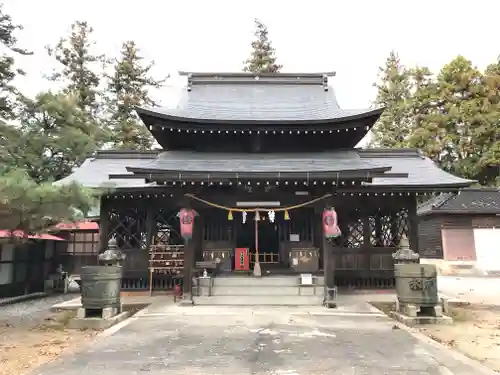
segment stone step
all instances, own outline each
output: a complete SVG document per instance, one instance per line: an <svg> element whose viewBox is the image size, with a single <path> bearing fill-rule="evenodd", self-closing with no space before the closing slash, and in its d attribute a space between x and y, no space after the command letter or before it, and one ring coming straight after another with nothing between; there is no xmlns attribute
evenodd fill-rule
<svg viewBox="0 0 500 375"><path fill-rule="evenodd" d="M252 296L206 296L194 297L194 305L200 305L225 306L321 306L323 302L323 296L261 296L256 295Z"/></svg>
<svg viewBox="0 0 500 375"><path fill-rule="evenodd" d="M324 286L301 286L303 287L295 286L215 286L209 291L209 287L200 287L200 295L208 296L210 291L212 296L253 296L257 295L264 296L274 296L278 295L289 296L300 296L298 295L310 296L314 295L323 296L324 292Z"/></svg>
<svg viewBox="0 0 500 375"><path fill-rule="evenodd" d="M298 286L299 284L300 278L297 274L296 276L270 276L258 277L248 276L226 277L217 277L213 278L213 286ZM323 276L319 276L313 278L316 285L321 286L324 280ZM207 282L204 279L203 282Z"/></svg>

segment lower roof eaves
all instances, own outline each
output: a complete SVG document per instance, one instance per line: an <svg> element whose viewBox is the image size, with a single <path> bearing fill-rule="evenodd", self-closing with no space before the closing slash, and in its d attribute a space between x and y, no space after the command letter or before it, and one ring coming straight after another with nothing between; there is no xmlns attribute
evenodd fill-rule
<svg viewBox="0 0 500 375"><path fill-rule="evenodd" d="M154 187L154 182L147 183L143 176L137 178L129 171L144 169L156 169L159 174L162 170L174 171L181 174L192 173L200 173L204 175L219 171L250 174L269 173L276 175L280 172L299 173L304 177L309 172L326 172L361 170L387 170L388 177L374 177L371 183L363 184L368 189L421 191L430 190L440 191L455 190L472 185L473 181L454 176L442 170L428 158L424 157L415 150L344 150L340 151L317 153L260 154L242 153L238 154L216 153L201 153L181 151L164 151L158 154L152 153L142 155L140 152L132 153L99 153L97 157L88 159L69 176L55 183L64 184L74 181L90 188L103 188L130 189ZM110 179L111 175L127 177L119 179Z"/></svg>

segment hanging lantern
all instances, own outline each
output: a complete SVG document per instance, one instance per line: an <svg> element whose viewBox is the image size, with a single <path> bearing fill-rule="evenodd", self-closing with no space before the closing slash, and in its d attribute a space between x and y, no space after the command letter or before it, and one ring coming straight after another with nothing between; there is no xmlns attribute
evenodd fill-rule
<svg viewBox="0 0 500 375"><path fill-rule="evenodd" d="M336 238L342 234L338 225L338 219L337 214L333 207L329 208L325 208L322 215L323 229L324 236L327 238Z"/></svg>
<svg viewBox="0 0 500 375"><path fill-rule="evenodd" d="M242 223L245 224L246 222L247 217L247 213L248 212L244 211L242 213Z"/></svg>
<svg viewBox="0 0 500 375"><path fill-rule="evenodd" d="M290 220L290 216L289 215L288 210L285 210L284 213L284 220Z"/></svg>
<svg viewBox="0 0 500 375"><path fill-rule="evenodd" d="M255 221L259 221L260 219L259 211L255 211Z"/></svg>
<svg viewBox="0 0 500 375"><path fill-rule="evenodd" d="M228 220L231 221L233 220L233 215L231 210L229 210L228 215Z"/></svg>

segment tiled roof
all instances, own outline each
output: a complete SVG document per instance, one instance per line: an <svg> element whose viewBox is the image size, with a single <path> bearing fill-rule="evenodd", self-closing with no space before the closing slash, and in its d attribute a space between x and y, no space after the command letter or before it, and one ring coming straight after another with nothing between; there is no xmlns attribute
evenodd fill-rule
<svg viewBox="0 0 500 375"><path fill-rule="evenodd" d="M358 151L361 159L366 160L375 165L392 165L391 173L408 173L408 178L374 178L373 185L388 185L415 186L424 185L453 185L462 184L462 186L468 186L475 181L466 180L448 173L439 168L432 160L424 156L417 149L365 149Z"/></svg>
<svg viewBox="0 0 500 375"><path fill-rule="evenodd" d="M500 189L488 188L467 188L455 193L448 193L432 198L418 206L418 215L427 215L436 213L465 214L500 214Z"/></svg>
<svg viewBox="0 0 500 375"><path fill-rule="evenodd" d="M56 230L63 231L98 231L99 229L99 224L95 222L91 221L79 221L81 222L71 223L60 223L55 226L54 231Z"/></svg>
<svg viewBox="0 0 500 375"><path fill-rule="evenodd" d="M244 122L263 123L275 122L344 121L364 117L381 115L382 109L341 109L337 101L334 90L327 83L328 77L320 73L316 74L285 74L281 73L256 76L252 73L240 73L236 74L220 73L192 73L188 81L188 87L176 108L137 108L138 115L147 115L179 120L195 121L196 120L240 123Z"/></svg>
<svg viewBox="0 0 500 375"><path fill-rule="evenodd" d="M392 168L389 173L397 173L408 174L408 177L386 178L374 178L372 185L393 186L405 186L417 188L421 186L449 187L451 188L468 186L473 182L452 175L440 169L430 160L424 157L417 150L349 150L319 153L270 154L250 153L206 153L187 151L169 151L145 153L137 152L99 152L96 157L88 160L72 174L58 183L76 181L89 187L115 186L119 188L154 186L145 184L143 179L109 179L110 175L132 174L126 168L152 169L174 171L181 173L240 172L258 173L263 172L318 172L374 169L379 168Z"/></svg>
<svg viewBox="0 0 500 375"><path fill-rule="evenodd" d="M142 187L152 185L145 183L144 179L131 179L109 180L109 174L127 174L126 166L139 166L147 159L155 159L159 152L115 151L99 151L95 157L88 159L70 175L54 183L57 184L67 184L74 181L90 188L111 188L115 187L126 188Z"/></svg>
<svg viewBox="0 0 500 375"><path fill-rule="evenodd" d="M146 161L138 168L187 172L306 172L335 171L366 169L381 167L391 167L388 163L384 165L374 165L368 160L363 160L359 158L356 150L338 151L316 153L274 153L270 154L252 153L217 153L182 151L163 151L156 160Z"/></svg>

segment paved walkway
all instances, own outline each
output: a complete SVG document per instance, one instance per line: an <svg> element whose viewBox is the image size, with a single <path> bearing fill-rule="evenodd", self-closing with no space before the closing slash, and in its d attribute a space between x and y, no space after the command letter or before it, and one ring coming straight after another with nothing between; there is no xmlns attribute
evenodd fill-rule
<svg viewBox="0 0 500 375"><path fill-rule="evenodd" d="M265 374L284 375L397 375L408 374L431 375L471 375L492 374L492 372L476 367L444 349L416 339L405 330L394 328L394 323L383 315L375 312L368 305L357 302L351 306L342 306L336 311L319 308L305 308L195 307L181 307L156 303L134 317L118 331L102 335L95 343L80 352L46 365L34 373L40 375L74 375L78 374L121 375L143 374L198 375L261 375Z"/></svg>

